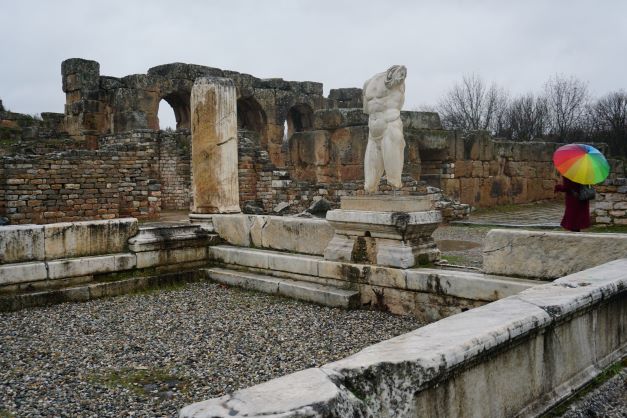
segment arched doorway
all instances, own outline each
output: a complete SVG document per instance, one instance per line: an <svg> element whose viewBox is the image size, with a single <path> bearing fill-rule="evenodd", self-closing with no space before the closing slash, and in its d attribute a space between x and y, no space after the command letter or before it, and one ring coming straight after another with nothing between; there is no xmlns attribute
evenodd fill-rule
<svg viewBox="0 0 627 418"><path fill-rule="evenodd" d="M159 130L165 131L168 130L176 130L177 123L175 113L173 108L169 104L166 100L162 99L158 105L158 122Z"/></svg>
<svg viewBox="0 0 627 418"><path fill-rule="evenodd" d="M170 93L164 96L159 104L159 111L160 129L162 129L161 119L162 103L163 101L167 102L173 111L175 120L175 130L190 129L190 100L191 92L182 90Z"/></svg>

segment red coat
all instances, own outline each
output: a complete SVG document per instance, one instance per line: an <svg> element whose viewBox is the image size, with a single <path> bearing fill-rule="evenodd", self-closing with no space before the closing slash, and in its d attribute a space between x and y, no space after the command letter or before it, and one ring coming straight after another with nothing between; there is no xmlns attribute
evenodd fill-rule
<svg viewBox="0 0 627 418"><path fill-rule="evenodd" d="M578 231L590 227L589 201L580 201L576 194L578 192L582 185L563 177L563 185L555 185L555 191L565 192L565 212L561 222L561 226L570 231Z"/></svg>

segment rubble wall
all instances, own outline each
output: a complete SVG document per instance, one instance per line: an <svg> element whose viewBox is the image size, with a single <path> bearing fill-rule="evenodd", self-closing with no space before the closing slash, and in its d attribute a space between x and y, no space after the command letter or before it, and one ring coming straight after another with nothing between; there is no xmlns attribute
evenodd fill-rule
<svg viewBox="0 0 627 418"><path fill-rule="evenodd" d="M608 226L617 225L627 225L627 178L617 178L607 180L601 185L595 187L597 194L592 204L592 212L591 216L595 224Z"/></svg>

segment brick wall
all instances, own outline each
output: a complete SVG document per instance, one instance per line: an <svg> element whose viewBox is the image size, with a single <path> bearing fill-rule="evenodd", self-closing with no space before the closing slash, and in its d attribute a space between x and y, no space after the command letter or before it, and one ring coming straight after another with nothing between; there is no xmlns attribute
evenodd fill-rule
<svg viewBox="0 0 627 418"><path fill-rule="evenodd" d="M190 164L191 160L191 135L187 132L161 132L159 135L159 176L161 183L161 206L162 210L189 210L191 202L191 168Z"/></svg>
<svg viewBox="0 0 627 418"><path fill-rule="evenodd" d="M0 215L7 217L12 224L45 223L94 219L109 219L117 217L131 216L146 219L156 218L161 210L161 187L159 176L158 136L151 132L136 132L128 135L101 138L100 150L76 150L38 155L0 157Z"/></svg>
<svg viewBox="0 0 627 418"><path fill-rule="evenodd" d="M119 216L120 195L118 186L120 182L119 174L106 156L94 156L92 151L73 151L68 153L23 157L3 157L3 169L0 173L0 211L12 224L39 223L37 224L90 219L110 219Z"/></svg>

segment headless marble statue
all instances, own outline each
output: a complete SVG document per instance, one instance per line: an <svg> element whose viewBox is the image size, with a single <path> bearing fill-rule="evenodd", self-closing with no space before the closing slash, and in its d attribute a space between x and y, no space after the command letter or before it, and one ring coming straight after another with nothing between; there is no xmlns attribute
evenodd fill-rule
<svg viewBox="0 0 627 418"><path fill-rule="evenodd" d="M400 116L400 111L404 102L406 67L401 65L394 65L386 71L375 75L364 83L363 94L364 113L369 114L369 135L364 164L365 178L365 191L376 193L381 176L385 170L388 184L399 189L402 185L401 176L403 167L405 142L403 134L403 126Z"/></svg>

